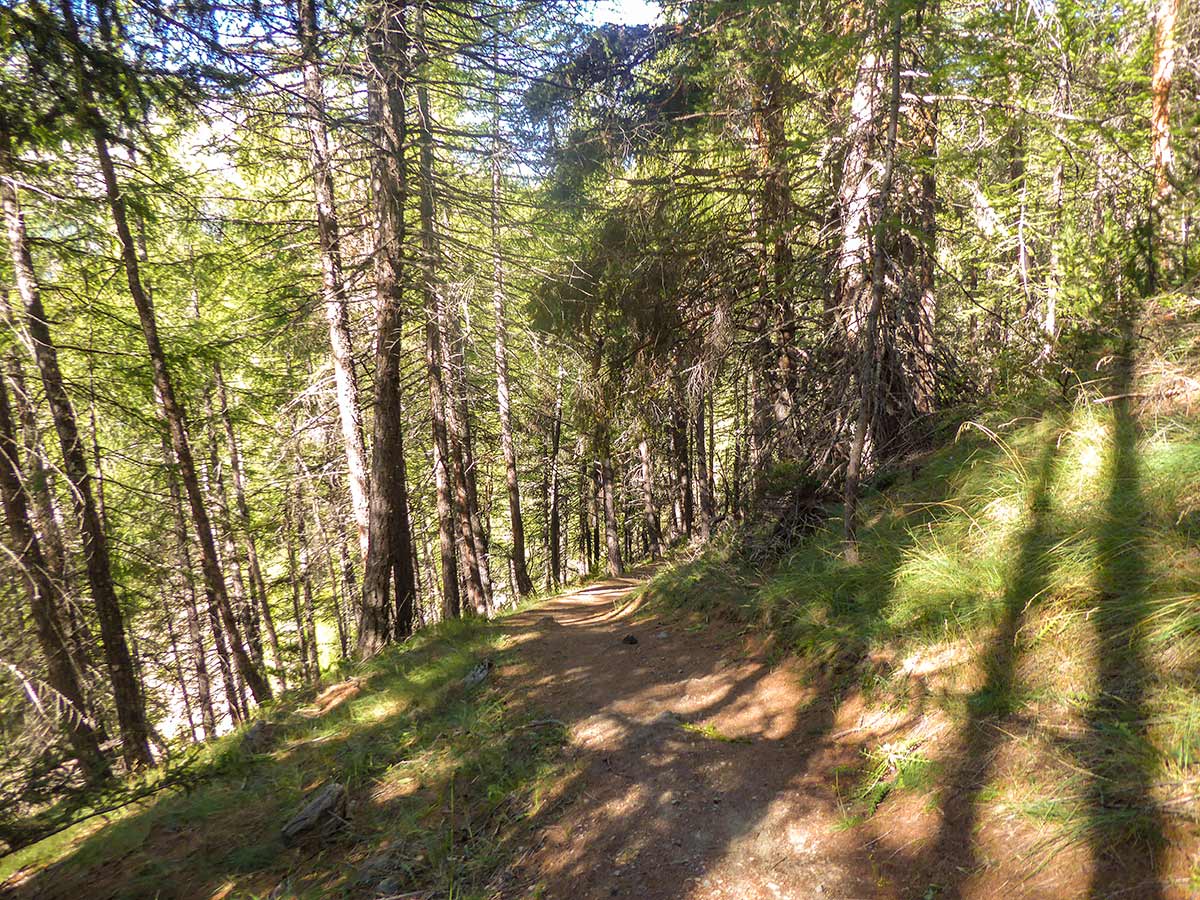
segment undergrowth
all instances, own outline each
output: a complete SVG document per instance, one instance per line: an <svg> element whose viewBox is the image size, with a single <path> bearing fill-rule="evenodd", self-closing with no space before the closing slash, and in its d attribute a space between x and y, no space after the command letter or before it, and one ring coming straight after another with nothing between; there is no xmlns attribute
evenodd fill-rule
<svg viewBox="0 0 1200 900"><path fill-rule="evenodd" d="M864 497L858 565L844 561L839 510L767 572L739 558L736 533L656 574L645 587L645 599L767 630L782 651L798 653L838 700L854 690L871 705L922 716L936 712L948 725L929 752L948 762L972 744L970 732L1000 727L1021 733L1018 750L1029 761L1023 785L998 772L983 776L993 783L977 786L979 800L1058 827L1056 841L1086 841L1097 847L1120 837L1149 846L1162 841L1165 818L1194 816L1191 787L1200 776L1200 547L1200 420L1179 405L1134 407L1130 398L1154 397L1154 388L1114 390L1108 384L1083 392L1075 402L980 416L962 427L953 442ZM847 817L859 822L883 803L905 769L890 759L887 778L870 765L849 775Z"/></svg>
<svg viewBox="0 0 1200 900"><path fill-rule="evenodd" d="M183 790L170 790L107 817L93 819L0 860L0 884L18 884L17 896L60 897L89 896L146 897L200 896L296 898L374 896L380 890L394 894L427 890L458 898L487 896L490 882L502 875L524 826L538 810L543 790L558 766L562 727L528 720L529 713L489 681L468 690L462 680L484 656L500 662L506 653L497 627L477 621L441 623L360 668L361 692L324 713L298 699L269 711L269 746L247 747L246 729L210 744L197 762L207 773ZM310 792L328 780L345 784L351 801L348 823L329 843L310 840L285 848L279 830Z"/></svg>

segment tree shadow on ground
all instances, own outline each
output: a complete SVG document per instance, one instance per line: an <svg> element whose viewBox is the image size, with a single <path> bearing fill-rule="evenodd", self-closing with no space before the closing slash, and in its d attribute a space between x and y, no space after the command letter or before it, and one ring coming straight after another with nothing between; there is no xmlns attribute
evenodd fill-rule
<svg viewBox="0 0 1200 900"><path fill-rule="evenodd" d="M1080 765L1087 770L1085 826L1094 861L1090 897L1135 897L1155 900L1163 896L1160 867L1164 838L1163 814L1153 795L1156 754L1148 739L1148 717L1145 700L1152 675L1143 627L1152 609L1146 549L1145 509L1139 467L1139 428L1132 406L1136 336L1133 309L1121 309L1121 347L1114 360L1115 370L1111 391L1112 422L1106 471L1109 479L1107 498L1095 531L1100 565L1096 575L1097 604L1090 618L1098 640L1096 689L1085 715L1086 731L1072 749Z"/></svg>
<svg viewBox="0 0 1200 900"><path fill-rule="evenodd" d="M1045 593L1049 585L1047 555L1055 540L1050 528L1051 496L1060 432L1056 428L1041 451L1025 499L1030 522L1017 539L1016 557L1001 604L1000 618L983 661L983 684L967 698L967 721L962 730L961 746L949 764L941 783L941 821L936 835L918 862L939 897L961 897L965 881L979 868L977 833L981 795L990 778L997 752L1006 738L1001 724L1016 710L1017 696L1018 635L1029 610Z"/></svg>

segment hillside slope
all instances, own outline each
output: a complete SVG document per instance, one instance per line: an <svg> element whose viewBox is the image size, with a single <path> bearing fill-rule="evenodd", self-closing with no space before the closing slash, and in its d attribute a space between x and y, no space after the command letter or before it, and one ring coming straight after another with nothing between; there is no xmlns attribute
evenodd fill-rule
<svg viewBox="0 0 1200 900"><path fill-rule="evenodd" d="M876 482L864 502L860 563L843 562L836 516L777 559L748 558L744 543L731 537L680 554L644 578L595 584L495 621L442 625L372 661L352 680L270 710L266 738L242 732L205 750L190 790L163 792L107 821L97 818L2 861L0 885L17 897L167 897L644 898L914 897L1186 897L1200 891L1197 785L1200 780L1200 423L1191 406L1197 382L1166 353L1149 366L1111 370L1076 402L977 416L940 450ZM286 847L278 829L312 792L330 780L347 786L350 801L342 828ZM477 685L468 675L485 658L496 663Z"/></svg>

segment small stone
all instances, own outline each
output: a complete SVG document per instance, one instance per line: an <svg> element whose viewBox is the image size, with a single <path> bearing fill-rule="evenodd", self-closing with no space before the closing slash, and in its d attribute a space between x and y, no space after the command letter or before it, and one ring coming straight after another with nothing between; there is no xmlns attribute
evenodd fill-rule
<svg viewBox="0 0 1200 900"><path fill-rule="evenodd" d="M669 638L669 631L663 630L656 633L655 637L660 640Z"/></svg>
<svg viewBox="0 0 1200 900"><path fill-rule="evenodd" d="M401 886L400 881L394 877L389 877L380 881L376 887L377 894L386 895L393 895L399 893Z"/></svg>
<svg viewBox="0 0 1200 900"><path fill-rule="evenodd" d="M473 688L481 683L487 678L493 667L493 660L490 658L486 658L474 667L462 681L463 687L467 689Z"/></svg>
<svg viewBox="0 0 1200 900"><path fill-rule="evenodd" d="M347 794L345 786L330 781L309 795L304 806L281 830L281 836L285 846L290 846L302 835L313 832L325 839L345 825L347 816Z"/></svg>
<svg viewBox="0 0 1200 900"><path fill-rule="evenodd" d="M256 755L267 752L270 748L274 735L275 730L272 724L260 719L254 722L244 733L242 739L242 746L248 753Z"/></svg>
<svg viewBox="0 0 1200 900"><path fill-rule="evenodd" d="M639 642L638 638L632 634L628 634L622 639L622 643L629 645L637 645Z"/></svg>

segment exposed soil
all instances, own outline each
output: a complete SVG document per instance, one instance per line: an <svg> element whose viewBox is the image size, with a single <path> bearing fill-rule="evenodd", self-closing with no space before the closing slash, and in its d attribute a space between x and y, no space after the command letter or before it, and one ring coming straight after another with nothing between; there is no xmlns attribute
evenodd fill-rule
<svg viewBox="0 0 1200 900"><path fill-rule="evenodd" d="M975 772L1003 773L1010 764L1003 739L957 738L936 715L878 714L865 707L853 678L823 678L790 659L774 662L768 648L734 636L728 624L703 624L625 604L634 579L604 582L558 598L511 619L508 628L520 652L499 673L509 689L570 728L569 773L543 815L533 843L509 878L505 896L574 900L619 896L661 900L797 900L801 898L1096 897L1172 898L1190 896L1185 859L1150 867L1147 848L1120 848L1094 866L1084 841L1049 849L1045 827L985 803ZM938 791L896 793L867 821L850 825L846 816L847 781L862 767L864 748L923 729L944 758ZM964 746L982 758L953 758L953 751Z"/></svg>

